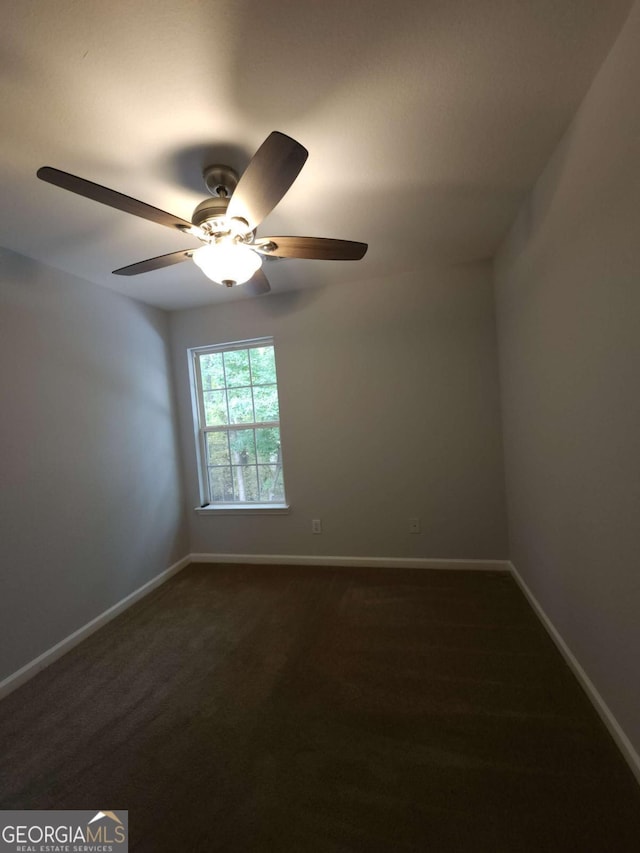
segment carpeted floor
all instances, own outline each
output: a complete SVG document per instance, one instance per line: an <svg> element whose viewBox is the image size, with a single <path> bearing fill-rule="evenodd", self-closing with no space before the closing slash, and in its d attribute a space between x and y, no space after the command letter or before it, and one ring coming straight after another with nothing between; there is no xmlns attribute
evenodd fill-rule
<svg viewBox="0 0 640 853"><path fill-rule="evenodd" d="M128 809L132 852L319 853L433 851L636 853L640 848L640 788L587 700L509 575L491 573L192 565L0 703L0 808Z"/></svg>

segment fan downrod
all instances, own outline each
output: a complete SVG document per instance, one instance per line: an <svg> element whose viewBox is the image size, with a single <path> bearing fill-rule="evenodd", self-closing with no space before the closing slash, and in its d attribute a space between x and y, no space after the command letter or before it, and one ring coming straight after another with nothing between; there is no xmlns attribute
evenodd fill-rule
<svg viewBox="0 0 640 853"><path fill-rule="evenodd" d="M210 194L216 197L230 198L234 191L239 179L238 173L230 167L225 165L214 164L206 167L203 171L203 177L205 185Z"/></svg>

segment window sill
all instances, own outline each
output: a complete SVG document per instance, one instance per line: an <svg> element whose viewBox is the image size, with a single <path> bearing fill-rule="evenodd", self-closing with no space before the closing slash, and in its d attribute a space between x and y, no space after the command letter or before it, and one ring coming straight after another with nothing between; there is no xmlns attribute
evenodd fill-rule
<svg viewBox="0 0 640 853"><path fill-rule="evenodd" d="M257 504L245 505L223 504L211 504L203 507L195 507L194 511L200 515L253 515L264 514L268 515L281 514L288 514L290 510L289 504Z"/></svg>

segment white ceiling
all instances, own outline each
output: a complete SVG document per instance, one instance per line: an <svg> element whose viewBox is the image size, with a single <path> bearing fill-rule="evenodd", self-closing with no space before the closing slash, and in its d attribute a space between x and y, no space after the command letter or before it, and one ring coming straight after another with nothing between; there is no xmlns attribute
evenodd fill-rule
<svg viewBox="0 0 640 853"><path fill-rule="evenodd" d="M45 164L77 174L190 220L193 207L206 196L201 176L204 165L225 161L241 172L262 140L275 128L294 137L310 151L309 159L291 190L259 229L259 234L300 234L368 241L369 254L360 262L270 261L264 266L274 292L388 275L421 267L429 257L460 263L493 256L523 196L542 169L622 25L632 0L296 0L2 0L0 138L3 203L0 212L0 243L10 249L169 310L236 298L236 293L209 282L191 262L131 278L111 276L111 269L198 243L165 228L100 205L35 179L36 168Z"/></svg>

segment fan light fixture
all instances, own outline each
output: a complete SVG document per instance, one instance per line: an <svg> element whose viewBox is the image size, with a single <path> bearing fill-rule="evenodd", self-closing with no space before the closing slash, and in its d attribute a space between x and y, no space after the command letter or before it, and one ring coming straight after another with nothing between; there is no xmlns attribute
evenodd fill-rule
<svg viewBox="0 0 640 853"><path fill-rule="evenodd" d="M215 282L229 287L247 282L262 265L262 259L259 254L245 245L236 243L232 240L222 240L216 243L212 243L199 248L193 252L192 258L208 278Z"/></svg>

